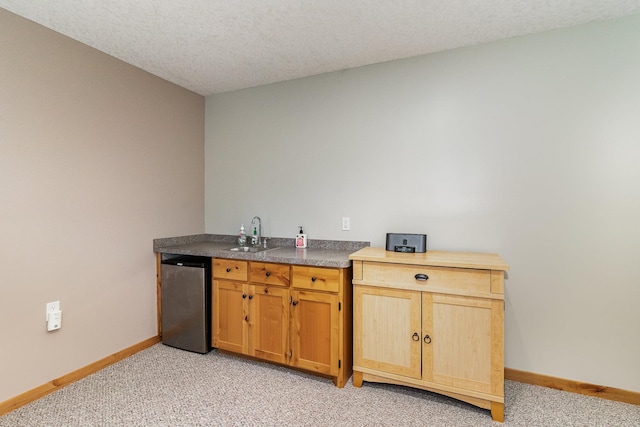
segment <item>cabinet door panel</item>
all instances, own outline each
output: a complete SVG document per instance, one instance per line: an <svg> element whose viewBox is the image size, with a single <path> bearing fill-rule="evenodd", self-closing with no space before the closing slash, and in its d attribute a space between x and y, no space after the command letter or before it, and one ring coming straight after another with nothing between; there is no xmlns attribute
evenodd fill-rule
<svg viewBox="0 0 640 427"><path fill-rule="evenodd" d="M247 342L248 333L245 320L246 314L243 295L245 295L245 285L237 282L230 282L213 280L213 290L213 346L225 350L241 353L245 353L248 351Z"/></svg>
<svg viewBox="0 0 640 427"><path fill-rule="evenodd" d="M285 288L256 285L250 288L249 313L248 322L250 341L250 355L285 364L288 350L289 300L289 291Z"/></svg>
<svg viewBox="0 0 640 427"><path fill-rule="evenodd" d="M339 322L338 299L337 295L300 291L292 291L292 315L291 329L292 337L292 362L294 366L330 375L338 375L338 350Z"/></svg>
<svg viewBox="0 0 640 427"><path fill-rule="evenodd" d="M423 338L424 354L424 380L480 392L491 393L492 371L492 349L493 345L492 328L492 309L494 305L491 300L424 293L423 298L423 335L430 335L431 341L428 345Z"/></svg>
<svg viewBox="0 0 640 427"><path fill-rule="evenodd" d="M421 378L421 292L363 286L354 286L354 335L355 339L354 356L354 366L378 370L414 378Z"/></svg>

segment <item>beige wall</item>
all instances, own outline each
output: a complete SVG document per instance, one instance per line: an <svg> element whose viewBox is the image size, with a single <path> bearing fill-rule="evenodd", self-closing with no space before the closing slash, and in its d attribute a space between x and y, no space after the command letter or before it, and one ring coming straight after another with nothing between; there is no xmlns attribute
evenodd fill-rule
<svg viewBox="0 0 640 427"><path fill-rule="evenodd" d="M505 353L506 367L640 392L640 268L640 77L640 14L631 17L451 51L207 97L206 122L206 231L229 234L258 214L263 219L267 235L293 238L298 224L305 224L309 238L368 240L382 247L386 232L427 233L429 249L468 250L499 253L511 266L506 283L506 328ZM350 216L352 231L341 232L341 216Z"/></svg>
<svg viewBox="0 0 640 427"><path fill-rule="evenodd" d="M0 402L148 338L156 335L155 268L152 238L204 232L204 98L79 43L0 9ZM46 302L61 300L63 329L47 334L44 319Z"/></svg>

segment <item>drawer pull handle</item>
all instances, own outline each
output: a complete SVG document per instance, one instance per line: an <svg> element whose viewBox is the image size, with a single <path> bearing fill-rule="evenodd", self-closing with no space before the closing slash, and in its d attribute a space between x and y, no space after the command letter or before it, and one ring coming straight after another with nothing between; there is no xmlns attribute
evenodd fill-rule
<svg viewBox="0 0 640 427"><path fill-rule="evenodd" d="M425 335L424 340L424 341L426 344L430 344L431 343L431 339L429 335Z"/></svg>
<svg viewBox="0 0 640 427"><path fill-rule="evenodd" d="M421 281L425 281L429 279L428 275L424 274L416 274L415 277L416 280Z"/></svg>
<svg viewBox="0 0 640 427"><path fill-rule="evenodd" d="M315 277L311 277L311 281L314 282L316 281L316 277L314 276Z"/></svg>
<svg viewBox="0 0 640 427"><path fill-rule="evenodd" d="M227 268L226 271L228 273L232 270L229 268Z"/></svg>
<svg viewBox="0 0 640 427"><path fill-rule="evenodd" d="M412 334L412 340L415 341L419 341L420 339L419 334L417 332L414 332L413 336Z"/></svg>

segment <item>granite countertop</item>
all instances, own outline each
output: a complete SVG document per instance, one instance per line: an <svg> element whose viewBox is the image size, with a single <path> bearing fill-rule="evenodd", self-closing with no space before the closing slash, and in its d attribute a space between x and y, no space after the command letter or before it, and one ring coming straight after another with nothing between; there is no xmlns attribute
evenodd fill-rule
<svg viewBox="0 0 640 427"><path fill-rule="evenodd" d="M183 255L194 255L221 258L280 263L326 267L346 268L351 266L350 254L364 247L370 246L370 242L350 241L316 240L309 240L309 248L301 249L295 248L294 239L280 238L268 238L268 245L269 249L258 252L235 252L228 249L238 246L236 236L209 234L201 234L188 236L154 239L153 248L156 253Z"/></svg>

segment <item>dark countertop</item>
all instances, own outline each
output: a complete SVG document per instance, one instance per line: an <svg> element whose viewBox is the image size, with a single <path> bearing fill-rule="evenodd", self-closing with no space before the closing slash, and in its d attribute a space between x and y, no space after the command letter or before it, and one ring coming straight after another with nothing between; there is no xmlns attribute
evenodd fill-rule
<svg viewBox="0 0 640 427"><path fill-rule="evenodd" d="M231 259L280 263L299 265L344 268L350 267L352 263L349 257L352 253L364 247L370 246L370 242L319 240L309 240L309 248L297 249L294 245L294 239L278 238L268 238L268 245L270 249L257 252L233 252L228 249L237 246L236 236L207 234L184 236L158 239L154 239L153 252L165 254L192 255Z"/></svg>

